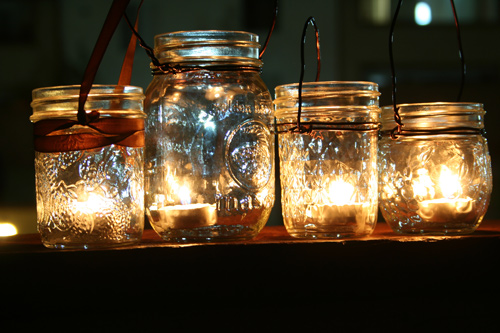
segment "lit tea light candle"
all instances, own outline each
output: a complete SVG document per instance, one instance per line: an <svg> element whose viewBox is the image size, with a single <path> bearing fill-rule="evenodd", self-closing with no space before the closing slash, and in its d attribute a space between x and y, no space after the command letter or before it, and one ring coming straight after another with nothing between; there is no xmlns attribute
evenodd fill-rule
<svg viewBox="0 0 500 333"><path fill-rule="evenodd" d="M419 203L419 208L418 213L421 218L427 222L433 222L442 223L466 220L474 217L474 211L475 201L470 198L466 198L450 199L445 198L441 199L425 200Z"/></svg>
<svg viewBox="0 0 500 333"><path fill-rule="evenodd" d="M356 195L354 186L351 184L342 180L335 180L330 183L327 195L329 202L324 204L317 204L309 205L306 209L306 216L309 222L316 224L318 227L339 226L344 226L351 225L356 230L362 230L364 227L365 220L369 210L369 204L356 202L354 200Z"/></svg>
<svg viewBox="0 0 500 333"><path fill-rule="evenodd" d="M315 224L328 225L333 224L338 225L359 224L358 227L362 228L361 222L364 221L364 211L368 209L368 204L358 203L354 203L352 204L341 205L329 204L323 204L309 205L306 210L306 217L313 220Z"/></svg>
<svg viewBox="0 0 500 333"><path fill-rule="evenodd" d="M153 217L154 220L160 221L163 228L185 229L209 226L217 224L217 216L215 204L206 204L202 203L200 204L191 204L167 206L161 208L157 210Z"/></svg>
<svg viewBox="0 0 500 333"><path fill-rule="evenodd" d="M417 180L413 182L413 187L415 194L426 198L431 197L432 199L421 200L418 204L419 208L417 212L422 219L426 222L433 222L442 223L466 220L474 217L474 211L475 201L468 197L461 197L462 193L462 189L459 176L453 173L448 167L443 165L440 169L440 172L437 184L434 184L426 169L421 169L417 171L418 176ZM439 193L444 197L436 198Z"/></svg>
<svg viewBox="0 0 500 333"><path fill-rule="evenodd" d="M94 231L96 218L99 215L105 215L115 208L113 201L95 193L90 193L86 196L86 200L82 199L83 195L69 207L75 217L74 224L75 228L82 232L90 234ZM119 221L115 221L115 219L110 218L108 223L119 223Z"/></svg>
<svg viewBox="0 0 500 333"><path fill-rule="evenodd" d="M180 205L169 205L158 208L156 207L150 207L149 212L150 216L154 222L158 223L163 229L187 229L210 226L217 224L217 212L215 204L199 203L191 204L191 190L186 186L180 186L174 185L176 192L176 194L181 203ZM159 197L163 198L166 196L160 195Z"/></svg>

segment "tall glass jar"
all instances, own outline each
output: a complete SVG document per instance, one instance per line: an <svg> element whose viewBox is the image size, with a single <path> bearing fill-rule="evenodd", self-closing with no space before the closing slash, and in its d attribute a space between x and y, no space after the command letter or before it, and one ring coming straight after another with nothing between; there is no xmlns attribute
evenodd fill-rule
<svg viewBox="0 0 500 333"><path fill-rule="evenodd" d="M298 131L298 84L281 85L276 88L275 111L277 125L280 160L280 172L282 192L281 198L284 223L289 234L295 237L320 238L336 238L359 237L370 235L374 230L377 220L377 148L380 112L378 104L379 93L377 84L369 82L312 82L302 84L301 125L302 131Z"/></svg>
<svg viewBox="0 0 500 333"><path fill-rule="evenodd" d="M395 232L402 234L415 234L434 235L471 233L479 226L487 210L492 188L492 180L491 163L486 140L483 134L485 112L481 103L420 103L397 105L403 126L400 134L393 138L391 134L395 126L393 106L383 108L382 119L384 133L379 145L380 198L379 199L381 212L385 220Z"/></svg>
<svg viewBox="0 0 500 333"><path fill-rule="evenodd" d="M186 31L162 34L155 37L155 55L162 66L153 66L154 77L146 92L146 152L145 165L146 211L152 226L164 240L172 242L201 242L248 239L257 235L267 222L274 203L274 137L271 130L273 122L272 99L260 76L262 62L258 57L259 49L258 36L247 32L227 31Z"/></svg>
<svg viewBox="0 0 500 333"><path fill-rule="evenodd" d="M34 125L36 194L38 231L45 246L51 248L91 248L117 246L139 242L142 236L144 225L143 153L144 139L144 121L142 88L130 86L93 85L84 108L92 119L88 124L81 125L77 120L77 115L80 86L60 86L34 89L32 102L33 114L30 118Z"/></svg>

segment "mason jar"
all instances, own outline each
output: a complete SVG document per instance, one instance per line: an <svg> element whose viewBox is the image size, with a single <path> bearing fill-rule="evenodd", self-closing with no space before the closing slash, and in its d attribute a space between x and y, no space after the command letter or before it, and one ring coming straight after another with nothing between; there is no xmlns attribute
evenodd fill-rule
<svg viewBox="0 0 500 333"><path fill-rule="evenodd" d="M299 91L299 84L282 85L276 88L275 110L279 149L282 212L285 226L289 234L294 237L317 238L342 238L367 236L373 232L377 221L377 146L380 117L378 84L369 82L307 82L302 85L300 123L298 125Z"/></svg>
<svg viewBox="0 0 500 333"><path fill-rule="evenodd" d="M142 88L130 86L94 85L90 91L85 106L86 113L93 119L87 124L78 123L77 117L80 86L61 86L41 88L33 90L33 115L29 118L34 124L35 166L37 217L38 228L43 244L50 248L91 248L117 246L139 242L142 236L144 225L143 155L144 137L143 95Z"/></svg>
<svg viewBox="0 0 500 333"><path fill-rule="evenodd" d="M431 235L464 234L473 232L480 224L487 210L492 188L492 178L491 163L486 139L484 135L484 118L485 112L481 103L428 103L403 104L397 105L403 126L399 134L396 128L393 106L384 107L382 113L383 135L379 145L380 196L379 200L381 213L393 231L402 234Z"/></svg>
<svg viewBox="0 0 500 333"><path fill-rule="evenodd" d="M234 31L184 31L156 35L154 52L159 64L152 64L154 76L146 92L145 109L146 114L145 197L146 212L152 226L163 239L170 242L202 242L250 239L257 235L267 222L274 203L274 137L271 128L273 121L272 98L260 75L263 63L259 58L258 36L251 33Z"/></svg>

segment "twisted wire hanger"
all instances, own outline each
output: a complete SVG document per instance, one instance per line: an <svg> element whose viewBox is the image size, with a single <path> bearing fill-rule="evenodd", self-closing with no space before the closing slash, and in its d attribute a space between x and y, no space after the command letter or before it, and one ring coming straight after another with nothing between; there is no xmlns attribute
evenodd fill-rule
<svg viewBox="0 0 500 333"><path fill-rule="evenodd" d="M394 119L397 125L391 132L391 137L395 139L402 134L404 125L402 121L396 99L397 85L396 75L393 52L394 34L396 23L403 0L399 0L396 6L394 15L390 26L389 43L389 55L391 72L392 94L392 102L394 114ZM458 17L455 6L454 0L450 0L452 9L458 42L459 56L461 64L461 77L459 91L457 98L458 103L461 99L465 83L466 66L461 37L460 27ZM462 128L456 128L454 130L460 131ZM468 130L468 127L463 129Z"/></svg>
<svg viewBox="0 0 500 333"><path fill-rule="evenodd" d="M194 68L186 69L181 66L177 66L168 64L161 64L157 57L156 57L154 53L154 49L148 45L145 41L139 34L136 29L131 22L125 12L124 16L127 23L129 27L132 32L136 37L138 41L140 46L144 49L147 55L150 59L154 67L158 69L161 73L166 74L173 74L182 72L196 70L200 68ZM259 54L259 59L262 59L263 55L266 50L270 40L272 34L275 28L277 19L278 11L278 0L275 0L274 12L272 22L268 34Z"/></svg>
<svg viewBox="0 0 500 333"><path fill-rule="evenodd" d="M321 57L320 46L319 29L314 18L315 17L310 16L306 21L303 30L301 38L301 67L299 84L298 89L298 101L297 122L296 126L290 129L291 132L295 132L302 133L309 132L313 129L309 126L305 126L301 124L302 98L303 82L306 68L305 61L305 52L306 36L307 30L310 24L314 27L315 31L315 45L316 49L317 61L316 76L315 81L319 81L321 68Z"/></svg>

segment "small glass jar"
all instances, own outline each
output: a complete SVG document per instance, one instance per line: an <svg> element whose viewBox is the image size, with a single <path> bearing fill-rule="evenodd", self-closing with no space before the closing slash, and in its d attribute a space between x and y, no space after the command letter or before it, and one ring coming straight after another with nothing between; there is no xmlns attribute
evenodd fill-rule
<svg viewBox="0 0 500 333"><path fill-rule="evenodd" d="M161 65L152 65L154 77L146 92L145 110L147 114L146 125L145 187L146 212L152 226L163 239L170 242L202 242L250 239L257 235L267 222L274 203L274 137L271 130L273 119L272 98L260 75L262 61L258 58L259 52L258 36L247 32L227 31L185 31L162 34L155 37L155 55Z"/></svg>
<svg viewBox="0 0 500 333"><path fill-rule="evenodd" d="M90 248L119 246L139 242L142 236L144 225L143 155L144 137L143 88L128 86L94 85L89 93L85 108L87 115L92 115L92 120L86 126L77 122L77 115L80 86L60 86L34 89L32 102L33 114L30 119L34 124L36 194L38 231L45 246L51 248Z"/></svg>
<svg viewBox="0 0 500 333"><path fill-rule="evenodd" d="M309 82L302 85L301 125L303 132L297 132L298 102L298 84L281 85L276 88L275 110L280 158L281 196L284 224L289 234L294 237L319 238L342 238L367 236L373 232L377 221L377 146L380 117L378 84L369 82Z"/></svg>
<svg viewBox="0 0 500 333"><path fill-rule="evenodd" d="M481 103L420 103L397 105L403 126L400 134L396 133L396 137L390 137L396 125L392 106L384 107L382 112L383 136L379 144L379 192L379 202L382 215L393 231L402 234L430 235L465 234L473 232L480 224L487 210L492 188L492 180L491 163L486 140L483 134L485 112Z"/></svg>

